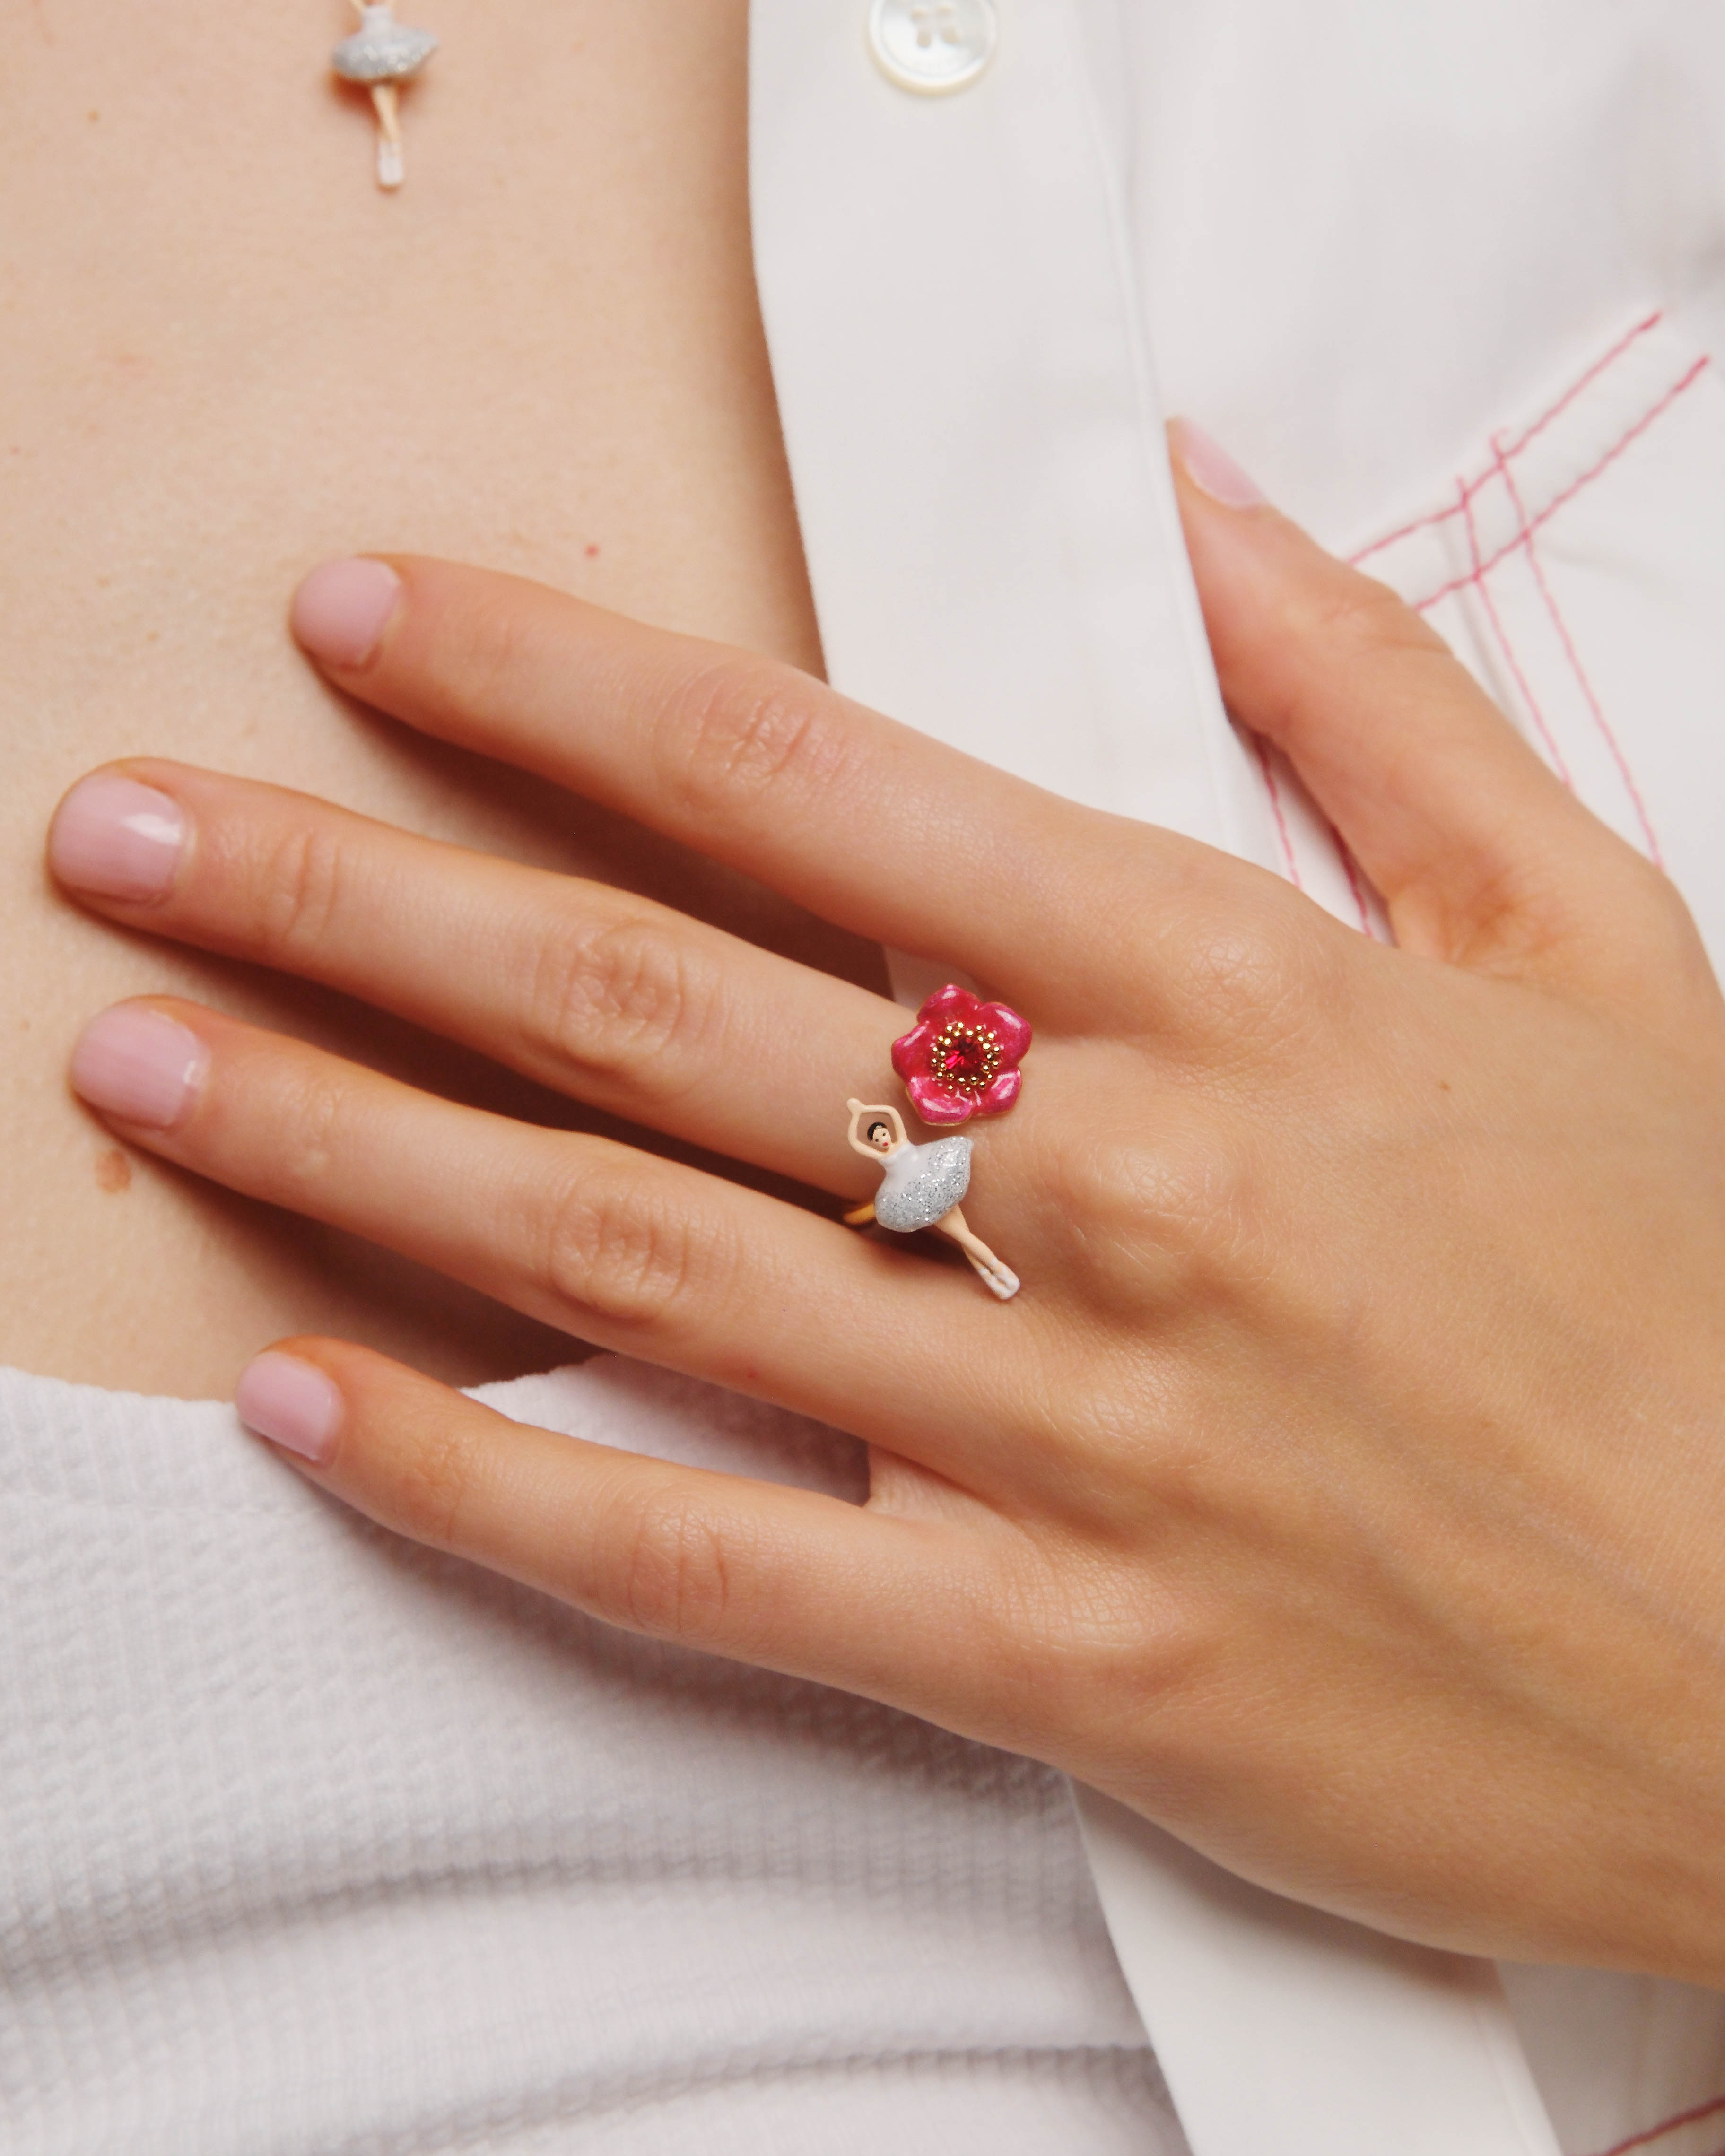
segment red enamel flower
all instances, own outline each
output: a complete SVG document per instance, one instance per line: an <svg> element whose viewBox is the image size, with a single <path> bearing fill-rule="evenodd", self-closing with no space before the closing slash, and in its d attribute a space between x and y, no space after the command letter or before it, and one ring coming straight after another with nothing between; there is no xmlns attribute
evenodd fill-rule
<svg viewBox="0 0 1725 2156"><path fill-rule="evenodd" d="M1032 1028L1015 1012L1000 1002L985 1003L959 986L948 983L927 999L918 1012L918 1025L893 1043L891 1059L922 1121L931 1124L957 1124L973 1115L998 1115L1014 1105L1022 1086L1019 1062L1032 1043Z"/></svg>

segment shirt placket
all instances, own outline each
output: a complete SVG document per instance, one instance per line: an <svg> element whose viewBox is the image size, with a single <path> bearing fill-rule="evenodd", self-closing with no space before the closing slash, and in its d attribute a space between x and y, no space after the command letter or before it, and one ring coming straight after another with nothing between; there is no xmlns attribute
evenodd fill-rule
<svg viewBox="0 0 1725 2156"><path fill-rule="evenodd" d="M1110 151L1087 72L1086 23L1073 0L752 0L751 164L756 273L828 672L836 686L965 751L1080 802L1161 824L1273 867L1278 856L1261 787L1222 709L1180 535ZM1239 1882L1108 1800L1079 1789L1078 1808L1104 1913L1196 2156L1558 2156L1490 1965L1393 1943ZM895 959L895 986L911 1003L951 968Z"/></svg>

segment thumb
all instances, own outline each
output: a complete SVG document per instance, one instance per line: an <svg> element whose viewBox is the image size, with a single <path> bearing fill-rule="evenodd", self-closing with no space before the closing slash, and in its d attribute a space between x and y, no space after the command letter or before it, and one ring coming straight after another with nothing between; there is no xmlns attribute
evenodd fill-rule
<svg viewBox="0 0 1725 2156"><path fill-rule="evenodd" d="M1602 953L1625 944L1635 895L1670 890L1647 863L1599 822L1547 767L1429 626L1392 591L1331 556L1268 504L1240 469L1192 424L1177 419L1169 430L1181 517L1224 700L1237 721L1280 747L1382 895L1403 947L1486 968L1564 973L1597 982Z"/></svg>

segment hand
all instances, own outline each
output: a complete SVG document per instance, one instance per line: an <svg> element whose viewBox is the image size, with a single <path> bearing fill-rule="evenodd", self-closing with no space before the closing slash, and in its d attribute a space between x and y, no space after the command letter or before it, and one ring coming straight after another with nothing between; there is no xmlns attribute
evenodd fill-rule
<svg viewBox="0 0 1725 2156"><path fill-rule="evenodd" d="M1071 1770L1266 1885L1409 1936L1473 1950L1725 1977L1725 1014L1692 925L1669 885L1576 804L1413 614L1263 506L1230 507L1182 478L1183 512L1226 696L1240 718L1284 747L1386 898L1401 947L1368 942L1266 874L1157 829L1078 808L963 758L783 667L639 627L531 584L420 558L319 574L298 616L337 685L424 731L526 767L755 875L849 931L955 961L1036 1027L1021 1105L982 1127L967 1215L1024 1282L1003 1306L959 1262L607 1140L539 1129L453 1105L206 1009L159 999L104 1014L78 1048L75 1082L129 1141L229 1185L376 1239L583 1337L763 1396L858 1434L874 1448L867 1507L630 1457L519 1426L357 1346L301 1339L252 1366L241 1404L308 1476L394 1529L496 1568L614 1622L858 1691ZM633 896L429 842L271 788L147 762L69 796L55 827L58 872L115 921L290 970L387 1007L608 1111L854 1202L874 1181L845 1143L846 1096L890 1100L893 1004Z"/></svg>

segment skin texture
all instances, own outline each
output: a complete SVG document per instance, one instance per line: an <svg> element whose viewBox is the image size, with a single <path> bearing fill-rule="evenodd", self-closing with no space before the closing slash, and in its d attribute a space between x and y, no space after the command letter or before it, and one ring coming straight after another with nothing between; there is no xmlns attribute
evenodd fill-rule
<svg viewBox="0 0 1725 2156"><path fill-rule="evenodd" d="M321 1461L293 1464L375 1518L639 1630L855 1689L1071 1770L1267 1885L1413 1938L1522 1958L1573 1959L1725 1981L1725 1569L1717 1559L1725 1500L1725 1011L1689 917L1668 884L1576 804L1416 618L1265 506L1228 506L1182 480L1185 528L1229 703L1289 753L1387 900L1401 947L1368 942L1272 876L1158 830L1076 808L951 752L773 662L649 630L540 587L413 557L382 642L339 685L431 735L521 767L740 867L857 936L947 951L1037 1028L1020 1104L979 1136L970 1216L1009 1249L1024 1292L999 1305L957 1262L617 1145L482 1114L188 1003L156 1005L196 1035L198 1078L178 1109L118 1134L187 1169L400 1250L544 1322L840 1424L874 1448L866 1507L628 1457L514 1425L365 1348L303 1337L286 1346L333 1382L340 1405ZM855 1203L874 1178L844 1143L835 1103L890 1095L887 1052L904 1014L880 998L610 890L436 845L290 794L167 763L126 767L181 803L192 833L167 897L101 909L131 928L249 957L380 1004L581 1099Z"/></svg>
<svg viewBox="0 0 1725 2156"><path fill-rule="evenodd" d="M658 624L742 644L818 673L821 662L755 296L746 185L747 0L434 0L399 12L439 34L443 49L401 95L408 179L394 197L375 187L371 103L329 73L329 49L354 26L349 0L221 8L0 0L0 589L4 606L0 808L0 1361L49 1375L150 1392L224 1398L258 1339L289 1328L351 1331L462 1383L545 1367L567 1349L546 1329L371 1246L179 1175L105 1169L114 1143L65 1091L64 1055L91 1008L150 989L194 996L507 1112L575 1119L578 1108L399 1024L239 963L99 932L42 876L41 830L59 794L92 764L146 751L305 789L465 846L614 880L879 985L877 955L684 850L363 711L303 664L285 629L282 596L313 564L344 548L409 544L549 582Z"/></svg>

